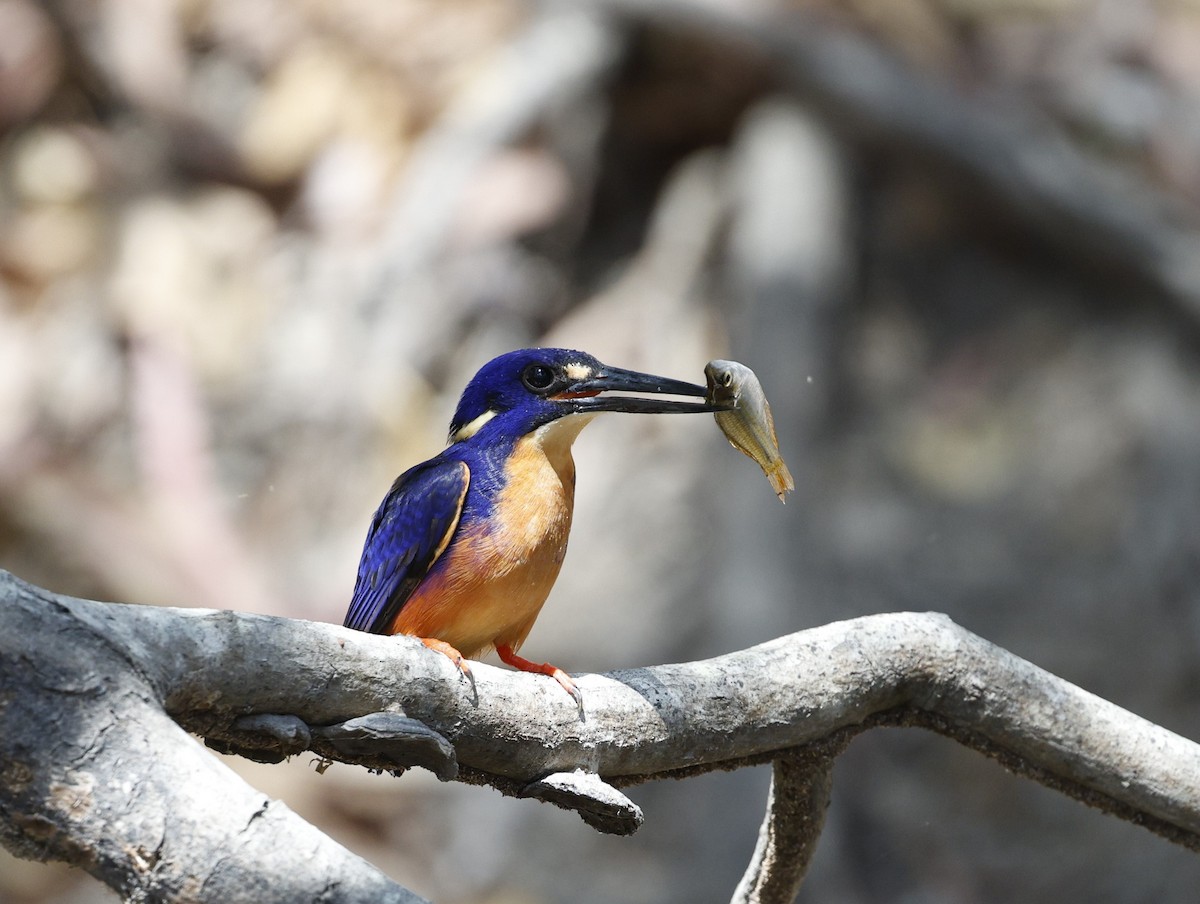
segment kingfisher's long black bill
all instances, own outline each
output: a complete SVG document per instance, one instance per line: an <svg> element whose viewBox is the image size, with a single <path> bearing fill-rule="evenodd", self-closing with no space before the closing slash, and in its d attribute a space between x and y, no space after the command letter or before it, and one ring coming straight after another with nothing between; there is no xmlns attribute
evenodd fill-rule
<svg viewBox="0 0 1200 904"><path fill-rule="evenodd" d="M659 394L705 398L708 392L704 386L664 377L605 366L600 371L571 385L562 397L569 399L576 411L585 412L613 411L635 413L710 413L729 409L730 405L710 403L706 400L698 403L675 400L592 394L618 392Z"/></svg>

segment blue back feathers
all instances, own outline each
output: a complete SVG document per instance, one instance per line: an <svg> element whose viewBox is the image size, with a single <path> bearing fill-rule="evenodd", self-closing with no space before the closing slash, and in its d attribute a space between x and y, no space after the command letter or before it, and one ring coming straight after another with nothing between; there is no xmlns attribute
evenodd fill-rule
<svg viewBox="0 0 1200 904"><path fill-rule="evenodd" d="M541 367L556 371L571 363L599 370L601 366L595 358L577 350L553 349L523 349L499 356L481 368L463 392L450 426L451 443L441 454L402 473L378 508L370 526L359 567L353 598L344 623L348 627L376 633L388 632L395 616L426 575L439 564L439 555L462 523L472 524L490 516L494 500L505 483L505 464L519 438L566 413L562 406L537 393Z"/></svg>

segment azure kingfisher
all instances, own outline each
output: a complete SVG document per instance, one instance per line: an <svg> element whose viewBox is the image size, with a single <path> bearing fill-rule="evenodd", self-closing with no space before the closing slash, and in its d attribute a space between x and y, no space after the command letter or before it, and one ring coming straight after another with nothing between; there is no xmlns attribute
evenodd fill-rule
<svg viewBox="0 0 1200 904"><path fill-rule="evenodd" d="M447 656L470 678L465 659L494 648L503 662L518 669L554 677L582 707L581 696L568 674L549 663L537 664L517 655L556 579L566 551L573 510L575 470L570 447L583 427L598 413L608 411L649 413L714 412L728 405L602 394L610 391L705 397L705 386L607 366L584 352L546 347L509 352L487 363L467 385L451 422L447 448L434 458L411 467L397 478L372 519L358 569L357 580L344 626L377 634L408 634Z"/></svg>

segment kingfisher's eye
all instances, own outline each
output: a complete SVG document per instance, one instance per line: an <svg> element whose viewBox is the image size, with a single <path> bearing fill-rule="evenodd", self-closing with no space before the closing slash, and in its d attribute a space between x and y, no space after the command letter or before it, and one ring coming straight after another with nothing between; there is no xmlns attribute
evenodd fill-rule
<svg viewBox="0 0 1200 904"><path fill-rule="evenodd" d="M522 381L527 388L534 391L542 391L548 388L553 384L555 377L553 370L545 365L534 364L526 367L522 374Z"/></svg>

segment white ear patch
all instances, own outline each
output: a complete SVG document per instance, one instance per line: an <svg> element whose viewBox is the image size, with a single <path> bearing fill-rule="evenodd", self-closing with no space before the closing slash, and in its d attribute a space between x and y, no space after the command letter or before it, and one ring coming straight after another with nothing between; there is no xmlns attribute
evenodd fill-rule
<svg viewBox="0 0 1200 904"><path fill-rule="evenodd" d="M575 362L566 364L564 368L564 372L568 379L575 381L583 380L593 376L592 368L584 364Z"/></svg>
<svg viewBox="0 0 1200 904"><path fill-rule="evenodd" d="M497 412L489 409L473 419L451 435L450 442L453 443L468 439L473 436L489 421L496 416Z"/></svg>

